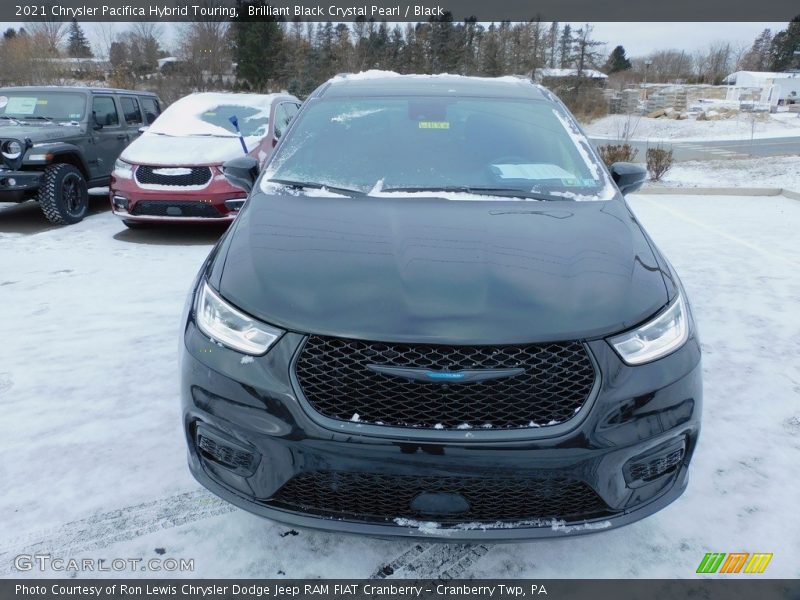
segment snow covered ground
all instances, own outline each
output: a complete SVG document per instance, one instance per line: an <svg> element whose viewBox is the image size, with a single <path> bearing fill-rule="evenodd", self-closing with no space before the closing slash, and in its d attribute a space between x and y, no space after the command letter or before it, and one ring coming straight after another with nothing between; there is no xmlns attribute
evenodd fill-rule
<svg viewBox="0 0 800 600"><path fill-rule="evenodd" d="M387 541L288 529L231 507L203 491L188 474L180 425L176 356L179 318L187 287L220 230L127 231L109 212L96 212L78 225L56 229L46 224L36 206L0 208L0 330L3 336L0 354L0 448L4 460L0 461L0 576L16 576L10 562L19 553L45 552L61 558L194 558L196 577L369 577L391 564L396 577L692 577L705 552L774 552L766 577L800 578L800 521L797 517L800 448L800 288L797 234L800 229L800 202L778 197L638 196L631 200L632 207L682 276L696 312L704 347L705 394L704 427L686 494L662 512L628 527L588 536L513 545L461 545ZM100 576L160 576L164 573L122 572Z"/></svg>
<svg viewBox="0 0 800 600"><path fill-rule="evenodd" d="M731 187L735 188L746 187L782 188L800 192L800 156L776 156L774 157L676 162L660 183L648 183L654 187Z"/></svg>
<svg viewBox="0 0 800 600"><path fill-rule="evenodd" d="M734 117L728 119L697 121L694 117L682 120L677 120L666 117L652 118L636 115L610 115L583 126L589 136L597 138L625 138L625 131L629 132L629 139L655 142L664 141L687 141L748 139L758 139L800 136L800 118L797 113L781 113L774 115L747 113L740 113Z"/></svg>

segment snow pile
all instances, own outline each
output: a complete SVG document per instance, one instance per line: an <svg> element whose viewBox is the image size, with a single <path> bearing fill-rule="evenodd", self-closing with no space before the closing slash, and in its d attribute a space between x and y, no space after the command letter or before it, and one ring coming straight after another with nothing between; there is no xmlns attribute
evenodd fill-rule
<svg viewBox="0 0 800 600"><path fill-rule="evenodd" d="M800 156L777 156L763 158L715 160L711 161L691 161L675 163L660 183L648 184L655 187L759 187L782 188L800 192Z"/></svg>
<svg viewBox="0 0 800 600"><path fill-rule="evenodd" d="M629 138L633 140L644 140L653 142L678 140L691 141L704 140L751 139L751 133L755 139L800 136L800 118L750 113L738 113L731 119L699 121L693 118L678 120L665 117L659 118L652 118L636 115L610 115L583 126L588 136L596 138L618 139L625 137L625 131L629 132Z"/></svg>

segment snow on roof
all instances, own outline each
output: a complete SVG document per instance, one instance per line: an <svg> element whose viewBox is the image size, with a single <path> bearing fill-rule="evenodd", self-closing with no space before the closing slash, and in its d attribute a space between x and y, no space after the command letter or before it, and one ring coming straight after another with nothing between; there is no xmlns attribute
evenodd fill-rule
<svg viewBox="0 0 800 600"><path fill-rule="evenodd" d="M378 79L390 77L397 77L402 76L398 73L393 71L372 69L366 71L362 71L358 73L342 73L337 75L331 80L332 82L345 81L373 79Z"/></svg>
<svg viewBox="0 0 800 600"><path fill-rule="evenodd" d="M550 78L569 77L578 77L578 69L570 68L543 68L536 71L536 76L539 78L552 77ZM607 75L599 71L592 69L583 69L582 76L594 79L608 79Z"/></svg>
<svg viewBox="0 0 800 600"><path fill-rule="evenodd" d="M231 130L212 124L201 118L202 115L222 106L237 106L258 109L257 117L267 119L269 115L270 105L276 94L256 94L204 92L191 94L180 99L169 106L157 119L149 129L148 133L162 134L174 136L195 135L208 135L229 136L234 135Z"/></svg>
<svg viewBox="0 0 800 600"><path fill-rule="evenodd" d="M172 56L163 58L157 60L158 68L162 68L165 64L170 63L179 62L179 58Z"/></svg>
<svg viewBox="0 0 800 600"><path fill-rule="evenodd" d="M777 79L797 78L800 77L800 72L789 71L787 72L772 72L750 71L737 71L724 78L723 83L730 84L734 84L741 80L755 82L768 82Z"/></svg>
<svg viewBox="0 0 800 600"><path fill-rule="evenodd" d="M467 76L463 75L446 73L428 74L416 74L402 75L393 71L373 69L372 70L362 71L358 73L344 73L336 75L331 81L333 82L350 81L361 81L365 80L401 77L420 79L458 79L484 81L494 81L532 84L528 77L520 75L510 75L495 77Z"/></svg>

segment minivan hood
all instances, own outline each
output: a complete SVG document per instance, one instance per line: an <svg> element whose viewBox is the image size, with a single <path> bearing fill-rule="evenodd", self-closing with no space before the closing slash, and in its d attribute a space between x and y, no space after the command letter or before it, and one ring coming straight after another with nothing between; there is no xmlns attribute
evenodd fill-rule
<svg viewBox="0 0 800 600"><path fill-rule="evenodd" d="M129 145L119 157L128 163L158 166L192 166L221 164L226 161L244 155L239 137L193 136L171 136L145 132ZM249 152L253 150L259 142L261 138L245 138Z"/></svg>
<svg viewBox="0 0 800 600"><path fill-rule="evenodd" d="M461 344L528 343L592 338L618 332L646 320L669 301L665 281L652 250L634 217L623 201L457 201L432 198L329 198L259 194L252 196L229 233L222 271L214 269L220 293L230 302L259 319L288 330L379 341Z"/></svg>

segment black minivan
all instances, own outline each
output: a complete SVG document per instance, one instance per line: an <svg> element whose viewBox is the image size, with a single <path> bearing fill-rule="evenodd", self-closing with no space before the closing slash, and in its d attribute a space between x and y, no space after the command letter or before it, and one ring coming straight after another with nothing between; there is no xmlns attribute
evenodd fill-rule
<svg viewBox="0 0 800 600"><path fill-rule="evenodd" d="M367 534L483 540L536 538L602 530L631 523L665 507L683 492L699 433L702 396L701 351L688 300L677 275L634 216L622 196L643 185L645 170L634 164L603 165L568 110L550 92L523 79L369 73L336 77L313 92L259 175L256 161L244 156L225 164L227 178L252 192L240 214L204 264L187 301L182 330L182 403L191 472L209 490L245 510L291 525Z"/></svg>

